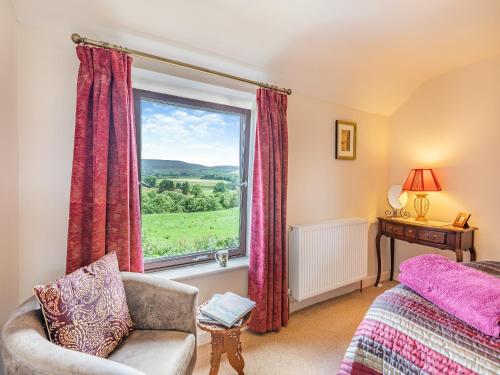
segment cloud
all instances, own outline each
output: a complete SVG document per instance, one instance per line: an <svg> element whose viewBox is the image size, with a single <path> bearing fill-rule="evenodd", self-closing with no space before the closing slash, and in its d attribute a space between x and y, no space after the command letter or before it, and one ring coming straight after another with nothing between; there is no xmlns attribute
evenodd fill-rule
<svg viewBox="0 0 500 375"><path fill-rule="evenodd" d="M238 121L237 117L233 115L227 115L199 110L191 109L182 110L178 109L165 113L154 113L153 107L148 107L143 110L142 119L142 128L143 132L161 133L176 138L183 138L188 136L197 137L203 137L207 136L209 131L213 131L220 135L224 134L224 130L229 127L238 125Z"/></svg>
<svg viewBox="0 0 500 375"><path fill-rule="evenodd" d="M202 123L202 124L192 126L191 129L191 130L196 137L206 137L209 133L209 127L206 123Z"/></svg>
<svg viewBox="0 0 500 375"><path fill-rule="evenodd" d="M162 114L155 114L151 115L143 115L141 121L142 119L142 132L156 133L160 133L171 137L175 139L178 138L184 138L190 135L190 131L184 122L178 120L171 116L166 115Z"/></svg>
<svg viewBox="0 0 500 375"><path fill-rule="evenodd" d="M142 124L142 158L153 158L179 160L207 165L219 165L223 164L238 165L239 161L239 117L235 115L211 112L198 109L186 108L170 105L163 105L154 102L143 108L141 120Z"/></svg>
<svg viewBox="0 0 500 375"><path fill-rule="evenodd" d="M218 126L225 127L230 125L227 120L227 115L225 116L222 114L218 113L199 110L191 110L175 110L172 114L173 117L178 120L192 125L205 124L209 124L214 126Z"/></svg>

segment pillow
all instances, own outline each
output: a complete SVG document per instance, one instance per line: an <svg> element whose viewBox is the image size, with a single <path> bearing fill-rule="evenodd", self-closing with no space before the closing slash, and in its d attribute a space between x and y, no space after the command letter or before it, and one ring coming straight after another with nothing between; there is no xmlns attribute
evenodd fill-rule
<svg viewBox="0 0 500 375"><path fill-rule="evenodd" d="M111 252L95 262L44 286L35 286L34 291L42 309L50 341L62 347L106 358L133 329L133 325L128 308L124 289L115 252Z"/></svg>
<svg viewBox="0 0 500 375"><path fill-rule="evenodd" d="M485 334L496 338L500 337L500 279L492 275L450 260L440 255L434 254L425 254L404 261L400 266L399 281L445 311Z"/></svg>

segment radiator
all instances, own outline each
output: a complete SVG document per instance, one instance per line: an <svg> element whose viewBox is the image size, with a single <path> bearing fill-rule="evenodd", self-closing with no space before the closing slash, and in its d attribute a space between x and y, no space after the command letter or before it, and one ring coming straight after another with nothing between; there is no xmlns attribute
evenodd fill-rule
<svg viewBox="0 0 500 375"><path fill-rule="evenodd" d="M363 218L351 218L328 221L312 225L290 227L289 246L289 283L292 297L296 300L300 301L361 280L367 276L367 254L368 220Z"/></svg>

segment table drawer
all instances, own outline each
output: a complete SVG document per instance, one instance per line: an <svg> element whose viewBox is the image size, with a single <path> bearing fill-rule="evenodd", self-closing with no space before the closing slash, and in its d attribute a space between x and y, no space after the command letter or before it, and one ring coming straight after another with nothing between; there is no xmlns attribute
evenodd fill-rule
<svg viewBox="0 0 500 375"><path fill-rule="evenodd" d="M417 229L415 228L410 227L406 227L405 229L404 227L404 233L405 237L412 238L416 239L417 237Z"/></svg>
<svg viewBox="0 0 500 375"><path fill-rule="evenodd" d="M422 240L437 243L445 243L446 241L446 233L442 232L433 231L427 230L419 230L418 233L418 238Z"/></svg>
<svg viewBox="0 0 500 375"><path fill-rule="evenodd" d="M404 227L399 225L396 225L388 223L386 225L386 231L388 235L396 235L403 236L404 234Z"/></svg>

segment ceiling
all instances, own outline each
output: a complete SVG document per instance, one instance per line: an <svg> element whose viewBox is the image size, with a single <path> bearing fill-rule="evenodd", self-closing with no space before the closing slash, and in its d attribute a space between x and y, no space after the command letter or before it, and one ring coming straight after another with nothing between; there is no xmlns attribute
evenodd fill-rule
<svg viewBox="0 0 500 375"><path fill-rule="evenodd" d="M424 82L432 77L480 60L500 54L500 0L242 0L142 0L47 0L43 1L23 0L12 0L18 22L54 30L86 32L89 37L109 36L109 42L124 41L124 35L135 36L188 51L184 56L194 63L202 61L214 68L225 67L235 73L246 73L251 78L264 77L272 83L292 88L295 92L332 101L351 107L378 114L390 115ZM152 44L141 42L140 49L155 52ZM247 69L235 69L237 65ZM221 61L231 62L225 66Z"/></svg>

